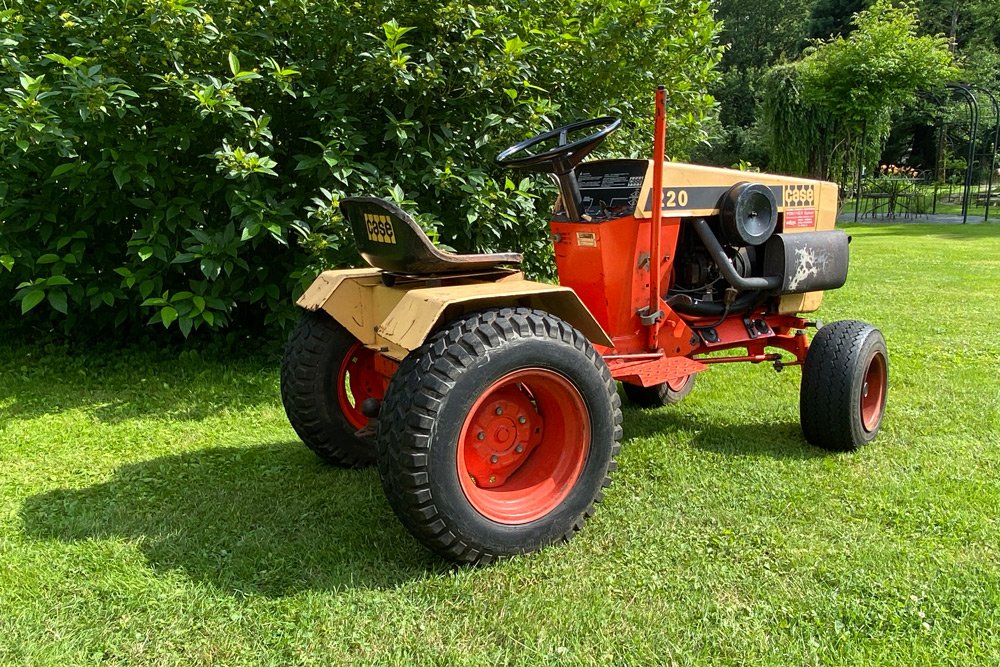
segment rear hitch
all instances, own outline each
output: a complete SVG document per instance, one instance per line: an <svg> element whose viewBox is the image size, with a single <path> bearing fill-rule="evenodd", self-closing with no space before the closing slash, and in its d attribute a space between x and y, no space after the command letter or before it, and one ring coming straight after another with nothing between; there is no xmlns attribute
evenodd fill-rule
<svg viewBox="0 0 1000 667"><path fill-rule="evenodd" d="M363 400L360 407L362 414L370 419L377 418L381 409L382 401L371 397L370 397Z"/></svg>

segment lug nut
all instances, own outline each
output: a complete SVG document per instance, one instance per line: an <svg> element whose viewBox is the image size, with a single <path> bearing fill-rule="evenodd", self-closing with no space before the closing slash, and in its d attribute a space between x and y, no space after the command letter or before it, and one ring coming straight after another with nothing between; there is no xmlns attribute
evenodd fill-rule
<svg viewBox="0 0 1000 667"><path fill-rule="evenodd" d="M485 432L480 431L477 435L477 439L481 441L485 439L486 435Z"/></svg>
<svg viewBox="0 0 1000 667"><path fill-rule="evenodd" d="M496 476L491 476L489 479L489 483L492 484L496 483Z"/></svg>
<svg viewBox="0 0 1000 667"><path fill-rule="evenodd" d="M503 410L502 407L498 406L495 411L495 414L499 416L503 414Z"/></svg>
<svg viewBox="0 0 1000 667"><path fill-rule="evenodd" d="M519 444L515 448L515 452L518 453L523 453L524 449L524 446Z"/></svg>
<svg viewBox="0 0 1000 667"><path fill-rule="evenodd" d="M493 465L494 464L498 463L499 459L498 455L493 455L490 457L490 461Z"/></svg>
<svg viewBox="0 0 1000 667"><path fill-rule="evenodd" d="M525 416L521 415L520 417L519 415L518 422L521 424L526 424L527 420Z"/></svg>

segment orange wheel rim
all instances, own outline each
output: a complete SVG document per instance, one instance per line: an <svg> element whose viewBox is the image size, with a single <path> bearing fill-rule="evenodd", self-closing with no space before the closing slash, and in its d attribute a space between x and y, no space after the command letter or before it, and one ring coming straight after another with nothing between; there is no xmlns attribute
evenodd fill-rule
<svg viewBox="0 0 1000 667"><path fill-rule="evenodd" d="M486 518L501 524L518 525L538 520L551 512L565 500L580 477L589 455L591 434L590 415L582 396L573 384L561 374L546 369L532 368L510 373L489 386L472 406L461 429L457 454L458 474L464 494L474 508Z"/></svg>
<svg viewBox="0 0 1000 667"><path fill-rule="evenodd" d="M687 375L682 377L671 380L667 380L666 384L669 389L675 392L678 392L682 390L689 379L691 375Z"/></svg>
<svg viewBox="0 0 1000 667"><path fill-rule="evenodd" d="M369 419L361 412L361 404L367 398L383 399L384 395L383 379L375 370L375 353L359 342L350 347L339 368L335 380L338 391L338 401L341 412L352 427L360 431L367 426Z"/></svg>
<svg viewBox="0 0 1000 667"><path fill-rule="evenodd" d="M884 355L878 351L871 359L866 370L861 391L860 404L860 412L862 425L865 431L870 433L878 428L883 414L886 399L887 379L887 365Z"/></svg>

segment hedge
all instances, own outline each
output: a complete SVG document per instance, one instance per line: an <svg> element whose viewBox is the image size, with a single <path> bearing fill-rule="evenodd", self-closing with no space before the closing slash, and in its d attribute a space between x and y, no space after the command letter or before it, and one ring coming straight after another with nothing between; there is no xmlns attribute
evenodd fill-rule
<svg viewBox="0 0 1000 667"><path fill-rule="evenodd" d="M63 4L12 0L0 14L0 89L0 292L13 298L0 315L83 335L160 324L183 332L242 324L282 324L295 315L292 301L320 270L358 261L336 205L341 197L366 193L391 198L416 214L418 221L445 245L461 250L518 249L526 254L526 270L539 277L552 274L544 215L553 189L542 179L501 172L491 161L499 148L564 121L613 113L630 121L608 145L609 154L649 154L652 87L664 82L671 96L671 150L681 156L702 138L700 127L714 103L704 92L717 75L716 28L709 2L632 0L475 3L201 0L94 0Z"/></svg>

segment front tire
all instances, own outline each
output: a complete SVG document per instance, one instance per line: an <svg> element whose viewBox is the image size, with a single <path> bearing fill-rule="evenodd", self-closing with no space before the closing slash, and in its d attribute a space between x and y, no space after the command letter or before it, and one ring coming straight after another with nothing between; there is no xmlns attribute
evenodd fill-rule
<svg viewBox="0 0 1000 667"><path fill-rule="evenodd" d="M303 313L286 346L281 368L281 395L286 414L293 428L306 445L324 461L340 467L353 468L371 465L375 459L374 439L367 432L370 420L361 411L361 403L367 398L381 399L384 393L383 381L374 368L374 353L366 348L343 327L323 311Z"/></svg>
<svg viewBox="0 0 1000 667"><path fill-rule="evenodd" d="M643 408L657 408L676 404L683 400L693 389L696 378L696 373L670 381L661 383L648 387L626 383L623 383L624 392L630 403Z"/></svg>
<svg viewBox="0 0 1000 667"><path fill-rule="evenodd" d="M833 451L849 451L857 449L875 438L882 424L888 391L888 355L884 338L879 330L864 322L848 320L831 323L821 328L813 338L804 363L800 393L800 420L804 435L811 444Z"/></svg>
<svg viewBox="0 0 1000 667"><path fill-rule="evenodd" d="M389 503L409 531L433 552L459 563L487 563L502 557L534 551L549 544L570 539L594 511L615 467L622 432L620 402L607 366L583 335L566 322L540 311L519 308L485 311L463 317L432 336L423 346L406 357L389 385L378 425L378 468Z"/></svg>

